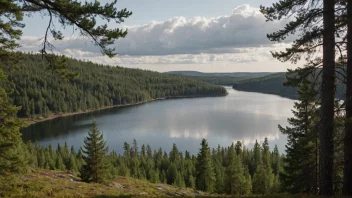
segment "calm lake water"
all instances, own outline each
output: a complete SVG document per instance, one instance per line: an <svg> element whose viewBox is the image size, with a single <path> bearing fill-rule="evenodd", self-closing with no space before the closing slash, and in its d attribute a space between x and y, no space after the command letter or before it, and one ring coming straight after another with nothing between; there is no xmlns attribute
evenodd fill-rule
<svg viewBox="0 0 352 198"><path fill-rule="evenodd" d="M291 110L295 101L273 95L236 91L227 86L229 95L225 97L198 98L163 100L143 104L135 106L116 108L85 114L60 118L33 125L23 130L23 140L38 141L42 146L50 143L56 147L57 143L63 144L65 142L78 148L82 146L84 138L87 134L92 120L96 119L98 126L103 132L110 150L114 150L121 154L124 141L132 143L133 139L137 140L139 147L143 144L149 144L154 149L163 148L170 152L173 142L177 144L178 148L183 151L187 150L194 154L198 152L202 138L206 138L211 148L218 145L227 146L239 140L244 142L248 147L252 147L254 140L263 141L267 136L272 149L276 143L282 153L287 138L278 131L278 124L287 125L286 119L292 116Z"/></svg>

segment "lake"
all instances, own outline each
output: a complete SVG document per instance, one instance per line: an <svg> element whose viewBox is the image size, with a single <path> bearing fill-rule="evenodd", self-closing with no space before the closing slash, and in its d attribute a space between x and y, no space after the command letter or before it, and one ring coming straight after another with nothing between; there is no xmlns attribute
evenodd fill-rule
<svg viewBox="0 0 352 198"><path fill-rule="evenodd" d="M160 100L134 106L114 108L90 113L59 118L32 125L22 131L24 140L38 141L42 146L51 143L55 148L58 143L72 145L77 148L83 145L83 141L91 125L91 121L95 119L110 149L122 154L124 142L132 143L133 139L137 140L139 147L143 144L148 144L154 149L162 148L170 152L173 143L177 144L179 150L183 151L187 150L194 154L197 154L202 138L207 139L211 148L220 146L229 146L232 142L243 141L247 147L251 148L255 140L262 141L268 136L271 149L277 144L280 151L284 151L286 140L286 136L280 134L277 125L287 125L287 118L292 116L291 110L295 101L273 95L257 93L237 91L230 87L226 87L229 93L226 97L195 98Z"/></svg>

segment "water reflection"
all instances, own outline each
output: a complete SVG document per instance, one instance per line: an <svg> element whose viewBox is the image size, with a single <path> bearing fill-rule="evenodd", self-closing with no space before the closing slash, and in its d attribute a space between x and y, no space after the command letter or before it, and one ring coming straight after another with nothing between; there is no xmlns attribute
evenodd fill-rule
<svg viewBox="0 0 352 198"><path fill-rule="evenodd" d="M260 141L267 137L269 138L271 144L277 144L282 152L287 139L278 132L277 125L279 124L286 125L286 119L292 115L291 110L294 101L276 96L256 93L252 93L236 91L228 88L229 95L225 97L181 99L157 101L150 103L134 106L112 109L81 115L76 115L64 118L60 118L37 124L23 130L23 140L39 141L42 145L62 143L66 141L70 145L75 145L78 149L83 143L83 139L86 135L90 126L91 120L96 119L100 129L104 132L104 137L107 141L110 149L118 152L122 152L122 145L124 141L131 142L135 138L139 144L150 144L152 148L157 149L161 147L170 151L173 143L176 143L181 150L190 150L193 154L197 152L201 139L206 137L211 147L216 147L218 144L226 146L238 140L243 141L250 147L256 139Z"/></svg>

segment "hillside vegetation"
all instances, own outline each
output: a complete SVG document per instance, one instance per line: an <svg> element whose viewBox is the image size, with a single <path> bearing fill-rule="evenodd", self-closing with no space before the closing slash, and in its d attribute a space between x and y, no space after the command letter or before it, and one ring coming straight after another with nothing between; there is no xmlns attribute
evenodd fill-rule
<svg viewBox="0 0 352 198"><path fill-rule="evenodd" d="M237 90L243 91L256 92L269 94L273 94L293 99L298 99L297 87L288 87L283 85L286 81L285 73L276 73L274 74L273 74L262 77L250 79L237 82L233 85L233 88Z"/></svg>
<svg viewBox="0 0 352 198"><path fill-rule="evenodd" d="M297 92L297 87L294 87L284 86L284 84L287 80L286 79L286 73L282 72L278 72L280 73L271 74L266 76L255 78L239 81L233 84L233 87L235 90L252 92L256 92L269 94L273 94L292 99L298 99L299 97L298 90ZM336 84L336 98L339 99L343 99L344 97L345 84L343 84L339 81L337 79ZM317 73L319 72L318 70Z"/></svg>
<svg viewBox="0 0 352 198"><path fill-rule="evenodd" d="M11 101L14 105L22 107L18 114L21 117L28 117L37 115L45 117L53 113L66 113L96 109L109 106L138 103L158 98L181 97L218 96L222 96L227 94L225 88L185 78L167 75L156 72L148 71L137 69L130 69L114 66L107 66L71 59L67 60L68 68L68 72L80 74L71 80L66 81L57 75L52 73L48 68L47 62L39 55L22 54L20 62L15 65L4 68L12 85L7 87L9 91L13 88L13 92L10 96Z"/></svg>
<svg viewBox="0 0 352 198"><path fill-rule="evenodd" d="M239 81L253 78L265 76L270 74L272 73L266 72L252 72L254 73L248 72L243 72L223 73L205 73L194 71L172 71L170 72L165 72L168 74L176 76L183 76L188 78L205 82L212 84L219 85L226 85L231 86L235 83Z"/></svg>

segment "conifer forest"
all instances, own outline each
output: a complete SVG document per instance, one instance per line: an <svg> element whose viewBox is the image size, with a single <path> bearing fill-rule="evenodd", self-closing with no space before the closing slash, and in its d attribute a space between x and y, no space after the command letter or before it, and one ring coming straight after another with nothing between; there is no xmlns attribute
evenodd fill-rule
<svg viewBox="0 0 352 198"><path fill-rule="evenodd" d="M0 197L147 197L182 196L191 197L274 196L281 197L352 196L352 0L290 0L254 1L244 5L227 1L215 4L213 0L203 0L201 4L181 0L161 9L152 1L131 2L88 0L0 0ZM170 122L163 122L161 111L150 108L144 117L160 116L159 120L144 122L143 118L136 116L109 121L125 126L128 134L137 134L125 124L132 120L140 129L140 133L154 141L153 145L143 142L123 140L119 152L109 148L115 138L126 137L114 128L103 127L105 123L93 118L89 123L78 123L88 127L81 141L72 145L65 142L53 145L51 141L74 138L79 125L74 129L58 134L52 139L41 137L45 130L38 127L39 140L24 141L22 135L24 129L37 123L64 117L128 106L138 115L138 107L178 99L193 100L195 108L183 109L181 101L177 107L159 106L168 112ZM158 135L195 147L198 152L192 152L175 143L168 149L154 145L157 138L145 132L156 124L162 125L167 132ZM221 8L235 6L231 14L214 17ZM276 121L275 130L263 126ZM289 101L294 105L288 109L280 108ZM230 142L213 147L215 140ZM231 134L225 132L225 125L233 127ZM150 10L151 6L159 11L151 13L140 9ZM211 104L213 98L219 98L220 103ZM177 120L181 120L188 126L181 126ZM193 119L196 114L205 120ZM235 102L235 111L229 107ZM181 128L194 126L195 130ZM64 125L62 131L71 127ZM127 110L118 113L124 116ZM178 67L181 71L171 71ZM283 116L286 123L280 122ZM111 130L106 133L102 128Z"/></svg>

